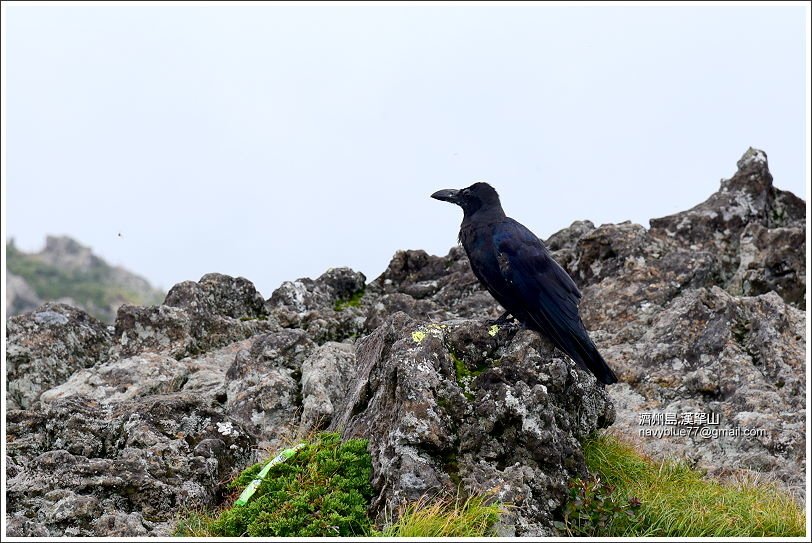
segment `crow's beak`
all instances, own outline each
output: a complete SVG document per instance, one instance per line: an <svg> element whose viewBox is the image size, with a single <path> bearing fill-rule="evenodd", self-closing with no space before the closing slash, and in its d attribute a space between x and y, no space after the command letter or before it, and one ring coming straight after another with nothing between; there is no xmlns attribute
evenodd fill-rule
<svg viewBox="0 0 812 543"><path fill-rule="evenodd" d="M458 196L460 191L453 189L445 189L436 192L431 195L431 198L456 204L459 204L459 200Z"/></svg>

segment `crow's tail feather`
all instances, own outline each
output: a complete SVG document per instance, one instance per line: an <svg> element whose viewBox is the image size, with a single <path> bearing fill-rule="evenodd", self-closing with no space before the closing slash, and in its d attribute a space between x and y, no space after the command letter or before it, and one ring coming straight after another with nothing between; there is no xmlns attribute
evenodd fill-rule
<svg viewBox="0 0 812 543"><path fill-rule="evenodd" d="M615 373L608 365L594 345L592 345L590 356L586 364L599 381L607 385L617 383L618 379Z"/></svg>
<svg viewBox="0 0 812 543"><path fill-rule="evenodd" d="M591 372L601 383L608 385L618 382L617 376L608 365L592 341L584 331L585 337L573 337L573 344L568 353L573 359L577 363L584 369Z"/></svg>
<svg viewBox="0 0 812 543"><path fill-rule="evenodd" d="M617 376L603 358L594 344L580 319L575 323L570 322L568 326L562 325L561 321L555 321L546 317L542 312L538 314L529 314L529 320L519 319L533 329L544 335L569 356L583 369L592 373L598 381L606 385L618 382Z"/></svg>

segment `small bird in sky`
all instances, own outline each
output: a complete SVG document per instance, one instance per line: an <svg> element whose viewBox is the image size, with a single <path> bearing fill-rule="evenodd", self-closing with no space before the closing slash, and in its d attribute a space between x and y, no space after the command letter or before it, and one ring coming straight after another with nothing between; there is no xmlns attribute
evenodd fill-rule
<svg viewBox="0 0 812 543"><path fill-rule="evenodd" d="M468 257L473 273L505 310L496 322L503 323L512 315L528 328L543 334L557 347L568 355L582 368L593 373L601 383L610 384L617 382L617 377L605 361L590 338L579 315L578 306L581 294L571 277L553 258L543 242L527 228L504 213L496 190L487 183L479 182L463 189L446 189L435 192L430 197L459 205L464 213L459 239Z"/></svg>

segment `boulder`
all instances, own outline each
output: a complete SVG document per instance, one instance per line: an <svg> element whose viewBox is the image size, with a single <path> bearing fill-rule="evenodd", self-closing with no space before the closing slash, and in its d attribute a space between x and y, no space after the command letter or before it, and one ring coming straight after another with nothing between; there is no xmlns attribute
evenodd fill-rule
<svg viewBox="0 0 812 543"><path fill-rule="evenodd" d="M116 348L118 355L123 357L135 355L147 351L165 352L176 358L204 353L279 327L274 321L269 319L264 300L251 282L243 278L233 278L226 274L205 274L199 282L186 281L171 288L163 305L145 307L126 305L120 307L117 314L114 334L118 344Z"/></svg>
<svg viewBox="0 0 812 543"><path fill-rule="evenodd" d="M225 489L224 484L235 468L242 467L252 459L253 440L236 421L224 415L221 406L202 401L194 394L158 394L107 404L79 396L55 400L38 409L7 411L7 536L121 536L170 535L177 510L213 505Z"/></svg>
<svg viewBox="0 0 812 543"><path fill-rule="evenodd" d="M492 499L512 503L511 513L517 535L551 535L554 512L564 504L570 478L587 475L580 442L594 430L611 425L615 413L604 389L591 374L583 372L536 333L511 326L496 328L481 320L462 320L439 323L422 322L398 312L358 345L358 371L346 400L336 412L330 427L342 430L344 437L368 438L373 466L373 484L377 497L372 508L382 517L405 502L440 493L464 492L489 495Z"/></svg>
<svg viewBox="0 0 812 543"><path fill-rule="evenodd" d="M83 311L71 306L53 303L46 303L33 312L11 317L7 320L6 327L7 340L6 361L6 371L7 409L29 408L35 405L42 392L65 381L77 370L90 367L108 359L113 342L107 326Z"/></svg>

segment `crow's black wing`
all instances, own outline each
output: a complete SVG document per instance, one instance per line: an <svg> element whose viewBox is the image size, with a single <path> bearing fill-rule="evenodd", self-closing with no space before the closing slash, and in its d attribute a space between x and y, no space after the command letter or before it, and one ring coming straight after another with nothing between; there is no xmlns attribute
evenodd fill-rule
<svg viewBox="0 0 812 543"><path fill-rule="evenodd" d="M512 296L522 308L524 313L540 328L554 341L558 340L562 343L570 330L577 330L582 327L578 311L578 304L581 294L577 287L569 276L551 256L540 240L528 229L511 218L494 225L493 239L502 277L509 286Z"/></svg>
<svg viewBox="0 0 812 543"><path fill-rule="evenodd" d="M616 378L599 353L590 338L579 316L578 305L581 293L569 275L552 257L541 241L528 229L514 220L507 219L494 225L493 239L502 277L510 292L508 296L513 303L517 304L517 310L529 320L526 324L542 332L558 347L568 354L582 367L590 371L605 383L615 382Z"/></svg>

